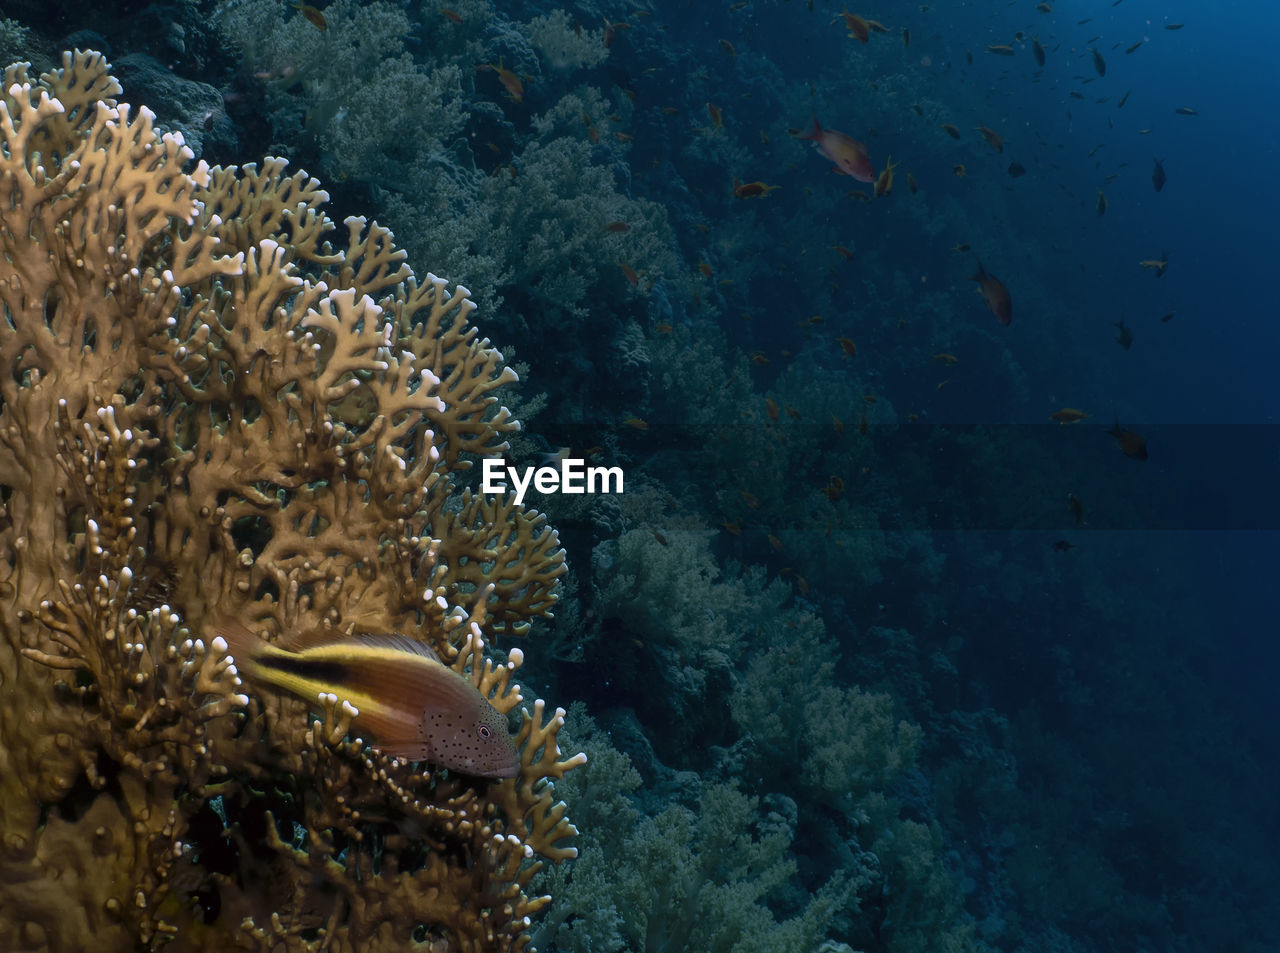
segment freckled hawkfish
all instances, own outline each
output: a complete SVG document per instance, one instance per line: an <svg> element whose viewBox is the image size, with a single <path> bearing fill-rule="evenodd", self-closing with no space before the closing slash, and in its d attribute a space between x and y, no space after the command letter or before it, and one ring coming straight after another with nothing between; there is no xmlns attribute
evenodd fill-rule
<svg viewBox="0 0 1280 953"><path fill-rule="evenodd" d="M239 672L251 682L270 685L312 702L326 691L349 702L357 711L352 726L370 733L373 745L390 756L422 761L470 775L492 778L515 777L520 761L504 715L498 712L471 682L443 663L429 646L400 634L345 634L329 631L304 633L288 640L284 646L270 644L236 620L222 620L213 628L226 642Z"/></svg>

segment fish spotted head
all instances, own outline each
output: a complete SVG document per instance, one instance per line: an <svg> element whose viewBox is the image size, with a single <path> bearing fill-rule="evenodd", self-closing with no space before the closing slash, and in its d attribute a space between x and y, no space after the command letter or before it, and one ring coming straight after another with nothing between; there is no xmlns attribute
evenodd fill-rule
<svg viewBox="0 0 1280 953"><path fill-rule="evenodd" d="M520 767L519 754L508 728L506 718L484 699L477 695L475 704L460 708L431 707L424 711L420 729L423 746L420 757L442 767L468 775L490 778L515 777Z"/></svg>

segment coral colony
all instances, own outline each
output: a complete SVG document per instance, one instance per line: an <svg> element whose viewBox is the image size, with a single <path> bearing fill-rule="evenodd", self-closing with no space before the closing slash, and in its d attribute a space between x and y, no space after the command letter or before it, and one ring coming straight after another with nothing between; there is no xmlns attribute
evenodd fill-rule
<svg viewBox="0 0 1280 953"><path fill-rule="evenodd" d="M0 727L0 947L9 950L227 950L524 950L534 915L551 900L525 891L544 861L573 857L572 827L551 783L586 760L557 748L564 712L528 705L510 745L498 737L522 700L514 678L522 652L493 655L488 633L518 631L550 610L565 562L555 532L508 497L475 496L458 484L471 459L498 456L518 426L493 393L515 376L468 322L469 296L433 276L418 282L386 229L352 217L335 232L318 182L272 158L258 167L182 169L192 157L179 135L156 133L150 112L115 102L120 89L100 54L77 52L37 80L20 64L5 71L0 112L1 395L0 674L7 706ZM300 697L273 689L310 660L310 674L374 705L397 687L369 688L369 675L394 652L417 653L419 667L469 700L481 723L453 725L439 712L405 728L426 743L461 746L414 763L379 750L376 727L391 729L333 690ZM510 764L465 760L482 748L470 729L514 756Z"/></svg>

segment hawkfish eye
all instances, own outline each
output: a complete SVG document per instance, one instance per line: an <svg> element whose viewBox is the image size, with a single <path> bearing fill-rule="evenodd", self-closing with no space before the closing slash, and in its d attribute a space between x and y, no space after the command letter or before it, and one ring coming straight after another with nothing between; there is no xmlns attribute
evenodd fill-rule
<svg viewBox="0 0 1280 953"><path fill-rule="evenodd" d="M491 736L491 729L485 725L481 725L478 730L480 737L488 740Z"/></svg>

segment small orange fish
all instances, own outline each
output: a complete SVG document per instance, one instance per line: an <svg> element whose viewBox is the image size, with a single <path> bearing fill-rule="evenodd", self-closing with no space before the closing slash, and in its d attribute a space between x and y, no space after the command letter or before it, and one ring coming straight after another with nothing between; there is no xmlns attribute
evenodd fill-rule
<svg viewBox="0 0 1280 953"><path fill-rule="evenodd" d="M729 41L725 39L719 39L718 42L722 50L732 57L736 59L738 54L733 44Z"/></svg>
<svg viewBox="0 0 1280 953"><path fill-rule="evenodd" d="M851 339L845 336L841 336L836 339L842 350L844 357L848 358L857 357L857 352L856 343Z"/></svg>
<svg viewBox="0 0 1280 953"><path fill-rule="evenodd" d="M956 164L951 171L958 177L964 177L966 173L966 168L964 164Z"/></svg>
<svg viewBox="0 0 1280 953"><path fill-rule="evenodd" d="M523 102L524 89L520 78L513 72L504 68L501 57L498 65L483 64L476 69L487 69L496 72L501 83L506 90L509 97L515 103Z"/></svg>
<svg viewBox="0 0 1280 953"><path fill-rule="evenodd" d="M773 548L778 552L782 552L783 545L780 539L775 534L769 533L766 538L772 548Z"/></svg>
<svg viewBox="0 0 1280 953"><path fill-rule="evenodd" d="M639 277L635 270L629 264L618 262L618 266L629 283L634 286L638 286L639 282Z"/></svg>
<svg viewBox="0 0 1280 953"><path fill-rule="evenodd" d="M742 527L740 521L736 521L730 522L726 521L722 521L720 525L727 532L735 536L740 536L742 532Z"/></svg>
<svg viewBox="0 0 1280 953"><path fill-rule="evenodd" d="M456 25L461 25L463 21L461 15L455 10L446 7L441 9L440 12L445 18Z"/></svg>
<svg viewBox="0 0 1280 953"><path fill-rule="evenodd" d="M624 221L613 221L604 226L604 231L612 233L621 233L629 231L632 227Z"/></svg>
<svg viewBox="0 0 1280 953"><path fill-rule="evenodd" d="M1069 424L1078 422L1089 417L1089 415L1083 411L1075 408L1065 407L1060 410L1051 414L1051 419L1060 424Z"/></svg>
<svg viewBox="0 0 1280 953"><path fill-rule="evenodd" d="M907 173L906 177L909 190L912 194L916 194L918 191L918 184L912 173Z"/></svg>
<svg viewBox="0 0 1280 953"><path fill-rule="evenodd" d="M766 398L765 405L767 415L770 420L776 422L779 420L779 406L773 398Z"/></svg>
<svg viewBox="0 0 1280 953"><path fill-rule="evenodd" d="M671 334L673 331L673 326L669 323L664 322L656 324L654 329L657 333L664 334Z"/></svg>
<svg viewBox="0 0 1280 953"><path fill-rule="evenodd" d="M943 352L932 355L932 359L937 362L948 365L953 365L958 363L958 359L954 354Z"/></svg>
<svg viewBox="0 0 1280 953"><path fill-rule="evenodd" d="M747 491L740 491L745 504L751 509L755 510L759 509L760 503L757 497Z"/></svg>
<svg viewBox="0 0 1280 953"><path fill-rule="evenodd" d="M986 52L1006 56L1013 56L1015 52L1012 46L1003 44L986 46Z"/></svg>
<svg viewBox="0 0 1280 953"><path fill-rule="evenodd" d="M1012 307L1011 296L1003 284L994 276L986 272L979 261L977 274L973 275L970 279L979 283L983 298L990 311L1002 325L1010 325L1012 318Z"/></svg>
<svg viewBox="0 0 1280 953"><path fill-rule="evenodd" d="M1002 139L998 133L986 126L974 127L982 136L987 143L996 153L1003 153L1003 144Z"/></svg>
<svg viewBox="0 0 1280 953"><path fill-rule="evenodd" d="M1163 253L1160 259L1144 260L1139 262L1140 266L1147 269L1154 270L1157 278L1163 277L1168 266L1168 262L1167 253Z"/></svg>
<svg viewBox="0 0 1280 953"><path fill-rule="evenodd" d="M860 16L849 12L846 8L839 16L830 22L834 23L838 19L843 18L849 37L858 41L863 44L868 43L870 28L867 20Z"/></svg>
<svg viewBox="0 0 1280 953"><path fill-rule="evenodd" d="M891 192L894 178L893 171L897 164L892 163L891 156L886 158L886 166L876 179L873 189L873 197L878 198L887 195Z"/></svg>
<svg viewBox="0 0 1280 953"><path fill-rule="evenodd" d="M1148 457L1147 443L1145 438L1135 432L1122 428L1117 420L1114 427L1107 433L1114 437L1125 456L1141 461L1146 461Z"/></svg>
<svg viewBox="0 0 1280 953"><path fill-rule="evenodd" d="M771 363L770 359L762 352L758 351L753 351L750 356L752 363L763 366Z"/></svg>
<svg viewBox="0 0 1280 953"><path fill-rule="evenodd" d="M942 123L939 127L954 139L959 139L961 135L959 128L953 124L949 123Z"/></svg>
<svg viewBox="0 0 1280 953"><path fill-rule="evenodd" d="M708 115L712 122L715 129L723 129L723 117L720 109L710 102L706 102L706 107Z"/></svg>
<svg viewBox="0 0 1280 953"><path fill-rule="evenodd" d="M833 428L837 434L844 434L844 425L842 420L832 412L831 416Z"/></svg>
<svg viewBox="0 0 1280 953"><path fill-rule="evenodd" d="M781 187L767 184L761 181L756 181L748 183L741 183L735 175L733 182L733 190L736 197L740 199L755 197L765 197L770 192Z"/></svg>
<svg viewBox="0 0 1280 953"><path fill-rule="evenodd" d="M845 246L838 244L830 247L834 250L846 260L851 260L854 254Z"/></svg>
<svg viewBox="0 0 1280 953"><path fill-rule="evenodd" d="M864 145L841 132L834 130L824 130L814 115L812 129L807 133L797 134L797 138L813 141L819 152L834 163L836 173L847 175L860 182L871 183L875 181L876 173Z"/></svg>
<svg viewBox="0 0 1280 953"><path fill-rule="evenodd" d="M698 264L698 270L705 278L714 278L714 272L712 266L703 260L700 260Z"/></svg>
<svg viewBox="0 0 1280 953"><path fill-rule="evenodd" d="M831 475L823 491L830 501L835 502L843 493L845 489L844 481L837 475Z"/></svg>
<svg viewBox="0 0 1280 953"><path fill-rule="evenodd" d="M650 427L644 419L636 417L629 417L624 419L623 424L628 427L640 431L647 431Z"/></svg>
<svg viewBox="0 0 1280 953"><path fill-rule="evenodd" d="M299 10L306 19L320 30L325 31L328 29L327 21L321 12L315 7L305 3L299 2L291 3L292 8Z"/></svg>

